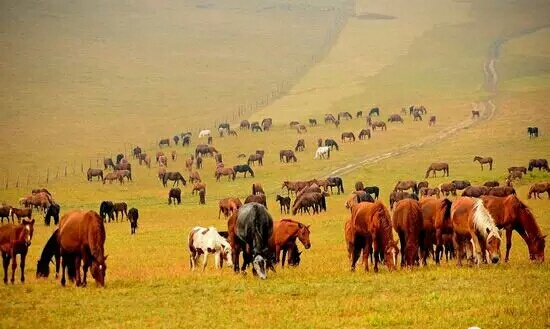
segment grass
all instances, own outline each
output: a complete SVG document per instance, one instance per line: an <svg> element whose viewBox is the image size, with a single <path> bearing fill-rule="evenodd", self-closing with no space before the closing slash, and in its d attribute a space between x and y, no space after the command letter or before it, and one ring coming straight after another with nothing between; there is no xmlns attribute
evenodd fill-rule
<svg viewBox="0 0 550 329"><path fill-rule="evenodd" d="M140 225L137 236L130 236L127 222L107 224L106 251L108 255L107 288L61 288L58 281L34 279L35 261L53 229L37 225L28 258L26 283L0 287L0 327L157 327L237 327L268 326L272 328L303 327L309 328L418 327L544 328L550 326L548 295L550 291L548 260L542 266L529 263L526 245L514 233L510 264L457 268L453 261L441 265L389 273L383 267L380 273L350 273L343 236L343 224L350 214L342 205L355 180L380 186L384 203L397 179L421 179L431 161L449 161L452 177L429 179L431 185L462 177L478 184L491 179L503 180L507 166L526 165L529 158L548 158L550 120L544 110L548 103L548 83L546 65L548 61L547 29L522 36L519 32L546 22L535 5L489 1L407 4L402 7L372 1L356 3L356 13L376 13L398 17L391 20L350 20L326 58L305 74L287 95L252 117L272 116L277 126L265 135L239 131L238 138L215 138L215 146L220 149L227 165L239 163L235 155L265 148L267 156L263 167L255 167L256 179L214 182L214 160L207 159L200 173L207 183L207 206L198 206L198 198L184 188L183 206L167 207L166 190L155 179L156 170L135 166L135 182L121 186L86 182L78 171L47 184L65 210L74 208L97 209L100 200L123 200L140 209ZM190 273L185 236L193 225L225 227L225 220L217 220L217 199L230 195L247 196L252 182L261 182L268 193L268 206L275 218L279 218L275 197L283 180L321 177L348 164L442 132L468 117L473 104L484 98L482 65L492 40L513 35L503 46L496 66L500 81L496 98L497 110L492 120L479 123L450 137L344 174L345 195L332 195L327 199L329 212L316 216L293 216L312 227L312 249L304 251L299 268L278 268L264 283L250 276L233 275L229 267L217 272L210 263L206 273ZM289 121L313 116L320 119L325 112L350 111L380 105L383 119L409 103L422 103L439 118L436 127L428 128L426 121L390 125L387 132L375 132L371 140L343 144L329 161L312 160L316 138L338 138L341 131L358 131L365 125L363 120L344 121L339 129L321 124L300 137L286 127ZM526 200L527 188L532 181L550 181L550 174L533 171L517 184L518 195L531 207L544 233L550 232L550 206L547 200ZM293 147L297 138L306 138L306 153L297 153L298 164L279 164L277 154L280 149ZM96 152L96 147L82 148L53 134L57 148L68 144L67 161L79 160L78 154ZM494 157L494 171L480 171L478 164L472 162L474 154ZM36 159L59 158L48 151L38 156L31 152L20 162L43 169ZM1 198L13 203L31 188L0 190ZM169 163L169 169L184 171L184 159L191 150L178 148L180 159ZM538 139L528 140L525 127L537 123L542 134ZM403 46L395 40L410 22L420 22L412 34L403 36ZM361 62L370 63L376 70L359 66ZM3 165L14 173L14 161ZM358 40L364 38L370 43L365 49ZM91 134L82 140L88 144L96 136ZM516 19L520 12L530 19ZM145 136L148 142L158 135ZM451 5L456 11L441 9Z"/></svg>

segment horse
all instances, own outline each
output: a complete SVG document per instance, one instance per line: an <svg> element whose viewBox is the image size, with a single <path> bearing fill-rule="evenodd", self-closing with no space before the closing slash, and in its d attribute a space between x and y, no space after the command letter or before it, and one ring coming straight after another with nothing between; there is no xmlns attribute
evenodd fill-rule
<svg viewBox="0 0 550 329"><path fill-rule="evenodd" d="M299 197L297 197L292 208L292 214L296 215L299 209L303 213L305 210L309 215L309 208L313 208L313 214L319 213L322 209L326 211L326 202L325 197L322 193L314 192L307 192L309 193L304 193Z"/></svg>
<svg viewBox="0 0 550 329"><path fill-rule="evenodd" d="M189 174L189 180L191 183L200 182L201 182L200 174L196 171L190 171Z"/></svg>
<svg viewBox="0 0 550 329"><path fill-rule="evenodd" d="M262 128L263 126L264 131L268 131L272 126L273 125L273 121L272 118L264 118L261 123Z"/></svg>
<svg viewBox="0 0 550 329"><path fill-rule="evenodd" d="M4 275L4 283L8 284L8 267L11 259L12 270L11 279L11 283L14 284L15 278L15 272L17 265L16 257L18 253L21 257L20 260L21 280L22 284L25 280L24 274L25 264L25 258L32 240L34 229L34 219L27 221L25 218L22 223L17 225L8 223L8 224L0 226L0 251L2 255Z"/></svg>
<svg viewBox="0 0 550 329"><path fill-rule="evenodd" d="M328 146L321 146L323 147L318 147L315 154L314 159L318 159L323 158L323 160L326 156L326 159L330 159L330 152L331 148Z"/></svg>
<svg viewBox="0 0 550 329"><path fill-rule="evenodd" d="M528 133L530 138L534 137L538 137L538 127L528 127L527 129L527 133Z"/></svg>
<svg viewBox="0 0 550 329"><path fill-rule="evenodd" d="M121 215L121 222L124 218L125 215L128 221L128 217L127 210L128 207L126 202L122 202L118 203L113 203L113 208L115 215L116 220L118 223L118 218L119 212Z"/></svg>
<svg viewBox="0 0 550 329"><path fill-rule="evenodd" d="M12 219L12 222L15 223L14 218L15 215L18 219L18 223L21 223L21 219L24 218L28 218L30 221L32 218L32 208L25 208L21 209L13 207L12 207L9 212Z"/></svg>
<svg viewBox="0 0 550 329"><path fill-rule="evenodd" d="M426 114L427 112L426 108L422 105L416 106L418 105L411 105L409 108L409 114L411 115L416 112L417 113L419 113Z"/></svg>
<svg viewBox="0 0 550 329"><path fill-rule="evenodd" d="M480 116L480 111L476 110L473 110L471 111L472 115L472 119L475 119L476 117L479 118Z"/></svg>
<svg viewBox="0 0 550 329"><path fill-rule="evenodd" d="M507 168L508 173L511 173L515 171L522 172L523 174L527 174L527 168L523 166L515 166Z"/></svg>
<svg viewBox="0 0 550 329"><path fill-rule="evenodd" d="M489 188L497 187L501 184L498 181L494 180L492 181L488 181L484 182L483 186L485 186Z"/></svg>
<svg viewBox="0 0 550 329"><path fill-rule="evenodd" d="M55 275L57 280L60 267L60 251L58 241L58 230L57 227L48 240L37 262L36 273L36 278L47 278L50 272L49 265L53 258L55 258ZM72 277L76 275L73 273L68 274Z"/></svg>
<svg viewBox="0 0 550 329"><path fill-rule="evenodd" d="M433 116L433 114L430 118L429 122L429 126L435 125L436 123L436 116Z"/></svg>
<svg viewBox="0 0 550 329"><path fill-rule="evenodd" d="M435 197L440 198L440 196L441 192L439 188L432 188L422 187L419 191L419 195L422 197L437 196Z"/></svg>
<svg viewBox="0 0 550 329"><path fill-rule="evenodd" d="M293 151L291 150L281 150L280 153L280 162L285 163L293 162L297 162L297 159Z"/></svg>
<svg viewBox="0 0 550 329"><path fill-rule="evenodd" d="M395 261L398 251L397 243L393 240L392 226L390 213L384 205L379 201L372 203L365 202L355 205L352 209L351 223L352 229L352 235L351 244L353 244L353 250L351 262L351 271L355 271L355 266L362 250L363 253L363 262L365 265L365 270L369 272L369 256L372 245L373 254L383 253L386 265L390 271L395 269ZM378 257L374 257L374 271L378 273Z"/></svg>
<svg viewBox="0 0 550 329"><path fill-rule="evenodd" d="M453 243L458 253L457 258L458 265L462 267L462 259L466 248L467 255L470 250L475 257L476 263L479 264L485 260L486 251L489 253L489 258L494 265L500 261L500 250L501 238L497 227L493 218L481 199L473 199L465 197L460 197L451 205L451 220L453 228Z"/></svg>
<svg viewBox="0 0 550 329"><path fill-rule="evenodd" d="M118 180L121 185L123 184L123 177L117 172L110 172L112 173L107 173L103 178L103 183L104 185L106 181L109 181L111 185L114 180Z"/></svg>
<svg viewBox="0 0 550 329"><path fill-rule="evenodd" d="M548 161L545 159L532 159L529 161L528 170L528 171L532 171L534 168L538 168L539 170L543 169L547 171L550 171L550 169L548 165Z"/></svg>
<svg viewBox="0 0 550 329"><path fill-rule="evenodd" d="M529 255L530 259L539 262L544 262L544 257L545 241L546 235L543 235L530 209L520 200L516 196L512 195L503 198L501 197L486 196L480 197L484 205L489 211L494 219L496 226L500 229L504 228L506 232L506 249L505 262L509 261L509 254L512 244L512 231L514 230L518 232L528 246Z"/></svg>
<svg viewBox="0 0 550 329"><path fill-rule="evenodd" d="M131 171L127 170L116 170L115 173L119 175L121 178L122 179L126 178L128 182L133 180L132 179Z"/></svg>
<svg viewBox="0 0 550 329"><path fill-rule="evenodd" d="M178 205L181 204L181 189L177 187L173 188L170 189L168 196L168 204L171 205L173 201L173 204L176 205L176 201Z"/></svg>
<svg viewBox="0 0 550 329"><path fill-rule="evenodd" d="M11 216L11 214L10 216L12 206L11 205L7 205L2 203L1 205L0 203L0 217L2 225L3 223L4 218L6 218L8 223ZM12 221L13 223L13 218Z"/></svg>
<svg viewBox="0 0 550 329"><path fill-rule="evenodd" d="M171 153L171 157L172 161L176 161L177 157L177 153L174 149Z"/></svg>
<svg viewBox="0 0 550 329"><path fill-rule="evenodd" d="M299 124L296 128L298 134L305 133L307 132L307 129L305 125L301 124Z"/></svg>
<svg viewBox="0 0 550 329"><path fill-rule="evenodd" d="M333 187L337 187L337 194L344 193L343 181L342 178L338 177L327 177L328 185L330 188L332 194L332 189Z"/></svg>
<svg viewBox="0 0 550 329"><path fill-rule="evenodd" d="M418 186L416 181L410 180L408 181L398 181L394 188L394 191L404 191L410 189L415 193L418 194L419 192Z"/></svg>
<svg viewBox="0 0 550 329"><path fill-rule="evenodd" d="M451 194L455 196L456 196L456 186L455 184L451 182L452 183L443 183L439 185L439 189L443 195L448 196Z"/></svg>
<svg viewBox="0 0 550 329"><path fill-rule="evenodd" d="M215 263L215 267L221 269L223 266L223 262L226 261L229 266L233 267L232 258L232 250L228 241L220 235L215 227L211 226L207 228L198 226L194 226L188 234L188 243L190 255L190 267L192 271L196 268L199 257L204 254L202 270L204 271L207 265L208 254L214 254Z"/></svg>
<svg viewBox="0 0 550 329"><path fill-rule="evenodd" d="M413 121L423 121L421 114L418 112L414 112L413 115Z"/></svg>
<svg viewBox="0 0 550 329"><path fill-rule="evenodd" d="M295 148L296 153L297 152L300 151L304 151L305 147L305 143L304 139L299 139L297 142L297 144Z"/></svg>
<svg viewBox="0 0 550 329"><path fill-rule="evenodd" d="M372 122L371 126L373 131L375 131L377 127L381 129L382 130L387 130L387 126L385 122L381 121L374 121L376 122Z"/></svg>
<svg viewBox="0 0 550 329"><path fill-rule="evenodd" d="M489 168L490 172L492 170L493 162L493 158L491 157L485 157L475 156L473 160L474 162L478 161L479 162L481 166L481 170L483 171L483 165L485 164L489 164Z"/></svg>
<svg viewBox="0 0 550 329"><path fill-rule="evenodd" d="M284 181L282 184L281 189L287 188L287 193L289 196L291 191L292 191L296 194L298 191L302 189L308 185L308 183L304 181L292 181L294 182L288 181Z"/></svg>
<svg viewBox="0 0 550 329"><path fill-rule="evenodd" d="M169 180L174 181L173 186L174 187L178 185L179 185L180 180L182 182L183 186L186 186L186 181L184 177L182 176L180 172L167 172L163 175L162 182L164 187L166 187Z"/></svg>
<svg viewBox="0 0 550 329"><path fill-rule="evenodd" d="M346 208L351 210L354 205L361 202L374 202L374 200L371 195L367 193L362 190L357 190L359 191L353 191L349 196L344 205L345 205Z"/></svg>
<svg viewBox="0 0 550 329"><path fill-rule="evenodd" d="M114 221L114 206L113 202L109 201L102 201L100 205L99 213L101 218L105 221L108 216L108 222Z"/></svg>
<svg viewBox="0 0 550 329"><path fill-rule="evenodd" d="M189 146L191 141L191 137L187 135L188 136L184 136L182 140L182 146Z"/></svg>
<svg viewBox="0 0 550 329"><path fill-rule="evenodd" d="M200 130L198 136L199 139L206 137L211 137L212 135L211 130L206 129L204 130Z"/></svg>
<svg viewBox="0 0 550 329"><path fill-rule="evenodd" d="M180 138L178 135L175 135L173 138L173 140L176 146L178 145Z"/></svg>
<svg viewBox="0 0 550 329"><path fill-rule="evenodd" d="M237 212L238 210L242 205L241 201L237 198L231 197L232 198L227 198L219 200L219 210L218 219L220 218L220 214L223 212L226 217L230 216L233 213Z"/></svg>
<svg viewBox="0 0 550 329"><path fill-rule="evenodd" d="M167 157L163 154L161 155L157 158L157 162L159 166L162 166L167 167Z"/></svg>
<svg viewBox="0 0 550 329"><path fill-rule="evenodd" d="M250 124L248 120L243 120L240 122L240 126L239 126L241 130L244 129L250 129Z"/></svg>
<svg viewBox="0 0 550 329"><path fill-rule="evenodd" d="M256 163L254 162L258 162L258 165L263 166L263 155L261 154L257 154L257 153L249 156L247 164L250 165L252 164L253 165Z"/></svg>
<svg viewBox="0 0 550 329"><path fill-rule="evenodd" d="M370 110L368 115L369 117L374 115L375 113L378 117L380 115L380 111L378 107L375 107Z"/></svg>
<svg viewBox="0 0 550 329"><path fill-rule="evenodd" d="M440 264L440 256L443 250L444 243L443 238L443 234L451 234L453 231L450 219L452 202L446 198L441 200L433 197L420 199L420 202L422 209L424 235L425 239L423 243L421 254L423 265L427 264L427 258L431 250L432 252L434 243L436 246L435 258L436 264Z"/></svg>
<svg viewBox="0 0 550 329"><path fill-rule="evenodd" d="M243 204L247 204L253 202L261 204L267 209L267 202L266 195L264 194L252 194L245 198L245 199Z"/></svg>
<svg viewBox="0 0 550 329"><path fill-rule="evenodd" d="M274 224L273 233L269 241L269 246L271 250L274 250L275 254L275 263L279 263L281 260L281 266L284 267L287 252L290 252L289 259L292 258L292 254L297 238L302 243L305 249L309 249L311 247L310 236L310 225L305 225L299 222L289 219L283 219ZM282 261L279 257L282 250Z"/></svg>
<svg viewBox="0 0 550 329"><path fill-rule="evenodd" d="M510 186L496 186L498 187L494 187L490 188L486 195L494 196L503 197L510 195L516 195L516 192L514 188Z"/></svg>
<svg viewBox="0 0 550 329"><path fill-rule="evenodd" d="M115 167L115 165L112 159L113 158L104 158L103 162L104 164L104 169L106 170L110 167L114 169Z"/></svg>
<svg viewBox="0 0 550 329"><path fill-rule="evenodd" d="M64 287L66 283L65 270L71 262L74 264L76 286L86 286L87 282L86 279L88 268L91 267L91 273L96 282L100 286L105 286L106 262L108 256L104 254L104 245L106 237L105 227L101 218L95 211L88 211L74 210L65 214L61 219L58 232L58 240L62 262L62 274L61 283ZM81 282L80 267L82 261L84 276Z"/></svg>
<svg viewBox="0 0 550 329"><path fill-rule="evenodd" d="M116 164L114 170L116 171L120 171L124 170L131 171L131 164L127 162L122 162L118 164Z"/></svg>
<svg viewBox="0 0 550 329"><path fill-rule="evenodd" d="M232 168L226 168L222 167L216 169L215 174L216 181L219 181L221 176L228 176L229 180L233 180L234 181L236 177L236 173L234 169Z"/></svg>
<svg viewBox="0 0 550 329"><path fill-rule="evenodd" d="M341 140L342 142L351 141L355 141L355 134L354 136L353 132L343 132L341 135Z"/></svg>
<svg viewBox="0 0 550 329"><path fill-rule="evenodd" d="M133 148L132 154L134 158L138 158L141 153L142 153L142 149L138 146L134 147L136 148Z"/></svg>
<svg viewBox="0 0 550 329"><path fill-rule="evenodd" d="M337 143L332 139L327 139L324 141L324 145L330 147L331 149L336 148L337 152L339 149L339 147Z"/></svg>
<svg viewBox="0 0 550 329"><path fill-rule="evenodd" d="M256 195L263 194L265 195L265 192L261 184L259 183L253 183L252 186L252 195Z"/></svg>
<svg viewBox="0 0 550 329"><path fill-rule="evenodd" d="M418 201L410 199L403 199L396 203L395 206L392 217L392 224L399 237L401 254L401 267L415 265L418 254L420 243L423 243L425 232L423 229L423 218L421 205Z"/></svg>
<svg viewBox="0 0 550 329"><path fill-rule="evenodd" d="M455 189L458 190L462 190L466 189L466 188L471 186L471 183L467 180L454 180L450 182L453 184L454 184Z"/></svg>
<svg viewBox="0 0 550 329"><path fill-rule="evenodd" d="M311 119L307 120L309 121L310 126L316 126L318 124L316 119L309 118Z"/></svg>
<svg viewBox="0 0 550 329"><path fill-rule="evenodd" d="M249 203L242 206L239 211L234 213L228 221L229 240L233 251L233 264L235 272L244 271L249 263L253 263L253 271L261 279L267 279L267 268L272 267L271 262L271 257L269 249L269 240L273 233L273 220L271 216L263 205L256 203ZM243 264L241 269L239 269L239 257L241 250L243 253Z"/></svg>
<svg viewBox="0 0 550 329"><path fill-rule="evenodd" d="M233 136L238 137L238 135L236 131L231 129L228 131L228 136Z"/></svg>
<svg viewBox="0 0 550 329"><path fill-rule="evenodd" d="M170 146L170 139L168 138L164 138L166 139L162 139L158 142L158 146L160 147L165 146Z"/></svg>
<svg viewBox="0 0 550 329"><path fill-rule="evenodd" d="M235 174L240 173L244 173L244 177L246 178L246 174L249 173L251 177L254 177L254 172L251 167L247 164L242 164L244 165L237 165L233 166L233 170L235 171Z"/></svg>
<svg viewBox="0 0 550 329"><path fill-rule="evenodd" d="M529 188L528 195L528 199L530 199L534 194L535 199L541 199L540 197L540 193L544 193L546 192L548 193L548 197L550 200L550 183L544 182L537 182L539 183L535 183Z"/></svg>
<svg viewBox="0 0 550 329"><path fill-rule="evenodd" d="M390 209L393 210L393 207L395 203L401 200L409 198L418 201L419 199L417 194L413 192L414 193L410 193L402 191L394 190L391 194L390 192L389 199Z"/></svg>
<svg viewBox="0 0 550 329"><path fill-rule="evenodd" d="M429 182L427 181L420 181L422 182L418 182L417 187L420 192L420 189L426 187L424 188L428 188L429 184Z"/></svg>
<svg viewBox="0 0 550 329"><path fill-rule="evenodd" d="M478 198L483 195L485 195L489 192L489 188L485 186L468 186L463 192L461 196L466 197L473 197Z"/></svg>
<svg viewBox="0 0 550 329"><path fill-rule="evenodd" d="M404 121L402 117L398 114L392 114L388 119L387 121L390 122L399 122L404 123Z"/></svg>
<svg viewBox="0 0 550 329"><path fill-rule="evenodd" d="M213 156L213 153L212 153L209 145L205 144L200 144L196 146L195 151L195 158L197 158L200 156L198 155L204 156L208 155Z"/></svg>
<svg viewBox="0 0 550 329"><path fill-rule="evenodd" d="M364 140L366 136L368 140L369 139L371 138L371 133L370 129L362 129L359 134L358 136L359 140Z"/></svg>
<svg viewBox="0 0 550 329"><path fill-rule="evenodd" d="M138 209L134 208L131 208L128 212L127 218L130 223L131 231L131 235L134 235L136 232L137 227L138 229L138 222L139 214Z"/></svg>
<svg viewBox="0 0 550 329"><path fill-rule="evenodd" d="M54 225L57 225L59 222L60 209L60 205L55 203L52 203L48 208L44 217L45 225L49 226L51 221L52 216L54 220Z"/></svg>
<svg viewBox="0 0 550 329"><path fill-rule="evenodd" d="M336 122L336 118L331 114L325 114L324 120L325 124L330 123L334 123Z"/></svg>
<svg viewBox="0 0 550 329"><path fill-rule="evenodd" d="M87 171L87 180L91 182L93 177L98 177L98 182L100 179L103 180L103 170L99 169L95 169L89 168Z"/></svg>
<svg viewBox="0 0 550 329"><path fill-rule="evenodd" d="M511 181L515 179L521 179L523 176L523 172L513 171L507 176L507 180Z"/></svg>
<svg viewBox="0 0 550 329"><path fill-rule="evenodd" d="M374 195L374 199L377 200L378 200L379 194L379 187L377 186L368 186L363 189L367 194Z"/></svg>
<svg viewBox="0 0 550 329"><path fill-rule="evenodd" d="M283 197L278 194L277 194L276 198L276 202L279 202L280 206L280 210L281 214L285 213L288 214L290 210L291 198L289 197Z"/></svg>
<svg viewBox="0 0 550 329"><path fill-rule="evenodd" d="M428 178L430 172L433 171L433 177L436 177L436 171L443 171L443 175L444 177L446 173L448 178L449 174L449 167L448 163L431 163L426 172L425 178Z"/></svg>
<svg viewBox="0 0 550 329"><path fill-rule="evenodd" d="M196 167L197 169L201 169L203 166L203 160L202 156L198 156L196 159Z"/></svg>

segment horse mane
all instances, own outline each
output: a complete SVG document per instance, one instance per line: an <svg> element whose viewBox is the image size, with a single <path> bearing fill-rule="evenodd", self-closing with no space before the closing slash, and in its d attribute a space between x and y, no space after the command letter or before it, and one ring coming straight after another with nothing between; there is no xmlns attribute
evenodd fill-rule
<svg viewBox="0 0 550 329"><path fill-rule="evenodd" d="M472 209L474 213L473 217L473 221L474 225L476 231L480 233L487 239L490 235L495 235L498 239L502 239L501 238L493 218L492 217L488 210L484 205L482 199L477 199L474 203L473 209ZM485 231L489 228L489 232Z"/></svg>
<svg viewBox="0 0 550 329"><path fill-rule="evenodd" d="M534 216L529 207L518 198L514 194L506 198L510 203L515 212L522 212L530 219L527 221L521 221L521 215L520 217L521 225L526 229L526 233L529 235L530 231L534 231L536 235L534 238L543 236L538 224ZM530 225L529 226L529 230L527 230L526 224Z"/></svg>
<svg viewBox="0 0 550 329"><path fill-rule="evenodd" d="M452 203L449 199L445 198L441 201L441 205L444 209L444 214L442 219L443 221L450 220L451 216L451 209Z"/></svg>
<svg viewBox="0 0 550 329"><path fill-rule="evenodd" d="M90 251L93 257L99 262L104 262L104 245L106 236L105 232L105 228L103 224L103 221L99 215L94 211L90 211L85 214L85 217L90 224L89 225L97 229L88 232L88 242Z"/></svg>
<svg viewBox="0 0 550 329"><path fill-rule="evenodd" d="M380 225L380 232L382 236L382 241L383 245L382 248L385 249L390 241L393 241L393 233L392 229L391 216L387 208L383 204L383 203L378 201L374 203L373 215L374 213L377 218Z"/></svg>
<svg viewBox="0 0 550 329"><path fill-rule="evenodd" d="M37 268L37 273L45 277L49 277L49 264L53 256L60 253L59 252L58 233L59 229L57 227L56 229L48 240L44 247L40 257L38 261Z"/></svg>

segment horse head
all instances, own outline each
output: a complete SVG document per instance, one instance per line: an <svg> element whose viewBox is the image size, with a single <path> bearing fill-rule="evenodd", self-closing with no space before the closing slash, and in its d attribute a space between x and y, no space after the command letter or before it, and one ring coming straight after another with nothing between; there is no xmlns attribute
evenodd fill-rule
<svg viewBox="0 0 550 329"><path fill-rule="evenodd" d="M298 223L298 229L297 236L300 241L301 241L305 248L305 249L309 249L311 247L310 236L310 231L309 229L310 225L304 225L300 223Z"/></svg>
<svg viewBox="0 0 550 329"><path fill-rule="evenodd" d="M388 268L389 271L395 270L395 267L397 263L397 259L400 252L399 253L398 241L389 240L384 250L384 259L385 263Z"/></svg>
<svg viewBox="0 0 550 329"><path fill-rule="evenodd" d="M253 267L257 274L259 278L263 280L267 278L266 272L267 264L267 263L263 256L257 254L254 258L253 263Z"/></svg>
<svg viewBox="0 0 550 329"><path fill-rule="evenodd" d="M529 245L529 247L530 259L534 261L539 263L543 263L544 261L544 257L545 241L546 235L542 236L540 236L534 237Z"/></svg>
<svg viewBox="0 0 550 329"><path fill-rule="evenodd" d="M107 267L105 261L107 260L108 256L107 255L101 260L93 259L90 271L97 284L98 284L103 287L105 285L105 281L106 271Z"/></svg>
<svg viewBox="0 0 550 329"><path fill-rule="evenodd" d="M489 257L492 263L495 264L499 262L500 258L500 248L501 238L498 232L498 230L492 230L488 227L487 226L486 231L488 235L486 239L486 249L489 254Z"/></svg>
<svg viewBox="0 0 550 329"><path fill-rule="evenodd" d="M33 235L34 229L34 225L35 221L34 219L30 220L24 219L21 225L22 229L18 237L18 242L24 242L26 247L30 246Z"/></svg>

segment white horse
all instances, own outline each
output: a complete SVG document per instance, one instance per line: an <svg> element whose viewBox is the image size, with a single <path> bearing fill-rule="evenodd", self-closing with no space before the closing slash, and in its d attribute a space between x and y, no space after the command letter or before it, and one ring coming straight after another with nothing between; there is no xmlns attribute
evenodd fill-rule
<svg viewBox="0 0 550 329"><path fill-rule="evenodd" d="M190 255L190 264L191 270L195 270L199 256L204 253L203 266L203 272L206 267L207 263L208 254L214 254L215 264L216 268L222 268L224 259L228 264L229 266L233 266L232 259L232 250L230 245L227 240L218 233L217 229L211 226L207 228L196 226L189 233L188 239Z"/></svg>
<svg viewBox="0 0 550 329"><path fill-rule="evenodd" d="M314 159L325 158L330 159L330 147L328 146L322 146L317 148Z"/></svg>
<svg viewBox="0 0 550 329"><path fill-rule="evenodd" d="M201 130L199 133L199 134L198 138L209 137L211 137L211 130Z"/></svg>

